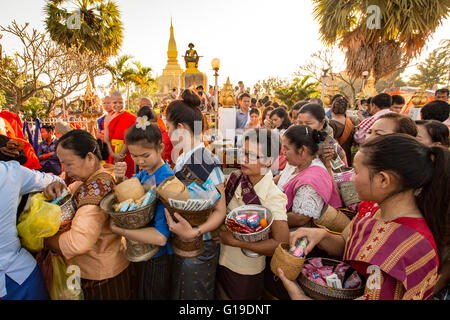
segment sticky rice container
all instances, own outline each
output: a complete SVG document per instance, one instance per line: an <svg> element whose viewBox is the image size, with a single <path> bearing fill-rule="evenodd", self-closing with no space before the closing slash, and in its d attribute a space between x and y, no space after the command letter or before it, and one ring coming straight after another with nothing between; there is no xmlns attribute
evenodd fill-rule
<svg viewBox="0 0 450 320"><path fill-rule="evenodd" d="M305 257L297 257L289 253L290 245L287 243L280 243L276 249L270 263L271 270L274 274L278 276L278 268L281 268L286 277L290 280L294 280L298 277L302 270L305 261Z"/></svg>

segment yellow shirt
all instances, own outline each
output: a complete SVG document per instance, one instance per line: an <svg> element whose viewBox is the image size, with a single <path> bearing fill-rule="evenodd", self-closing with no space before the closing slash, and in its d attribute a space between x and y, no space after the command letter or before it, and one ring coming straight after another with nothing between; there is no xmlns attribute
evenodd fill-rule
<svg viewBox="0 0 450 320"><path fill-rule="evenodd" d="M262 205L270 210L271 210L274 220L278 220L287 221L287 215L286 211L287 199L286 195L277 187L273 181L273 176L270 171L253 187ZM233 247L221 244L219 264L226 267L234 272L245 275L254 275L263 271L265 267L265 255L257 258L251 258L244 255L239 247ZM234 196L227 207L227 213L240 206L245 205L242 198L242 192L241 185L239 185Z"/></svg>

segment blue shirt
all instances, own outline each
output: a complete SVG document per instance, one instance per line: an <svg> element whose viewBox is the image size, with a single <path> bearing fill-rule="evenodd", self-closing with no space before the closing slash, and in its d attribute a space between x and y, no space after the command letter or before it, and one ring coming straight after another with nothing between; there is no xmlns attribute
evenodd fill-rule
<svg viewBox="0 0 450 320"><path fill-rule="evenodd" d="M39 145L38 150L36 154L39 159L41 165L44 169L53 168L55 174L59 172L60 174L61 172L61 164L58 157L56 153L57 143L58 140L55 138L51 141L50 145L47 140L42 141ZM42 159L42 155L50 153L54 151L54 155L44 160Z"/></svg>
<svg viewBox="0 0 450 320"><path fill-rule="evenodd" d="M169 254L173 253L171 248L169 239L170 235L170 232L165 215L165 206L159 199L156 208L154 223L154 228L167 238L167 242L165 246L160 248L157 254L152 257L156 258L160 256L165 253ZM142 170L137 174L133 177L137 177L142 184L144 183L153 176L155 177L155 182L158 187L166 178L174 175L170 167L166 162L165 164L156 170L154 174L149 175L146 170Z"/></svg>
<svg viewBox="0 0 450 320"><path fill-rule="evenodd" d="M246 113L242 112L242 111L240 108L236 110L236 130L240 130L239 129L243 131L244 130L248 127L249 117L249 111Z"/></svg>
<svg viewBox="0 0 450 320"><path fill-rule="evenodd" d="M33 192L39 192L44 190L46 186L55 181L60 181L64 183L59 177L32 170L22 166L16 161L0 162L0 256L0 298L7 294L5 283L5 274L20 285L29 277L36 265L36 261L30 253L26 249L22 248L16 227L17 221L17 210L21 196Z"/></svg>

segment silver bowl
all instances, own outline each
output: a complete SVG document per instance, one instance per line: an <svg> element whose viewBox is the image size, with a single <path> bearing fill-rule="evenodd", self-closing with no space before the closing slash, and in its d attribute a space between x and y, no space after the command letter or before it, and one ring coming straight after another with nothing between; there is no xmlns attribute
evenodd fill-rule
<svg viewBox="0 0 450 320"><path fill-rule="evenodd" d="M273 221L273 216L271 212L268 208L260 205L245 205L234 209L227 215L227 219L233 219L238 214L243 214L256 213L260 218L264 218L268 222L268 226L262 230L257 232L246 234L248 233L240 233L231 231L234 237L239 240L247 242L256 242L268 239ZM261 255L250 250L242 248L241 250L246 257L256 258L261 256Z"/></svg>

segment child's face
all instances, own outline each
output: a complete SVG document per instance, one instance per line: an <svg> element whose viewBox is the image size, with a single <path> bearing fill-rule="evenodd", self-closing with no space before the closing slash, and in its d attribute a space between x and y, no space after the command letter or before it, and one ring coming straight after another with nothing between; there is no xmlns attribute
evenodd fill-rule
<svg viewBox="0 0 450 320"><path fill-rule="evenodd" d="M142 144L136 144L134 145L128 145L128 149L133 160L136 164L140 166L142 170L153 171L153 169L161 163L161 154L164 147L162 143L158 150L149 147Z"/></svg>

